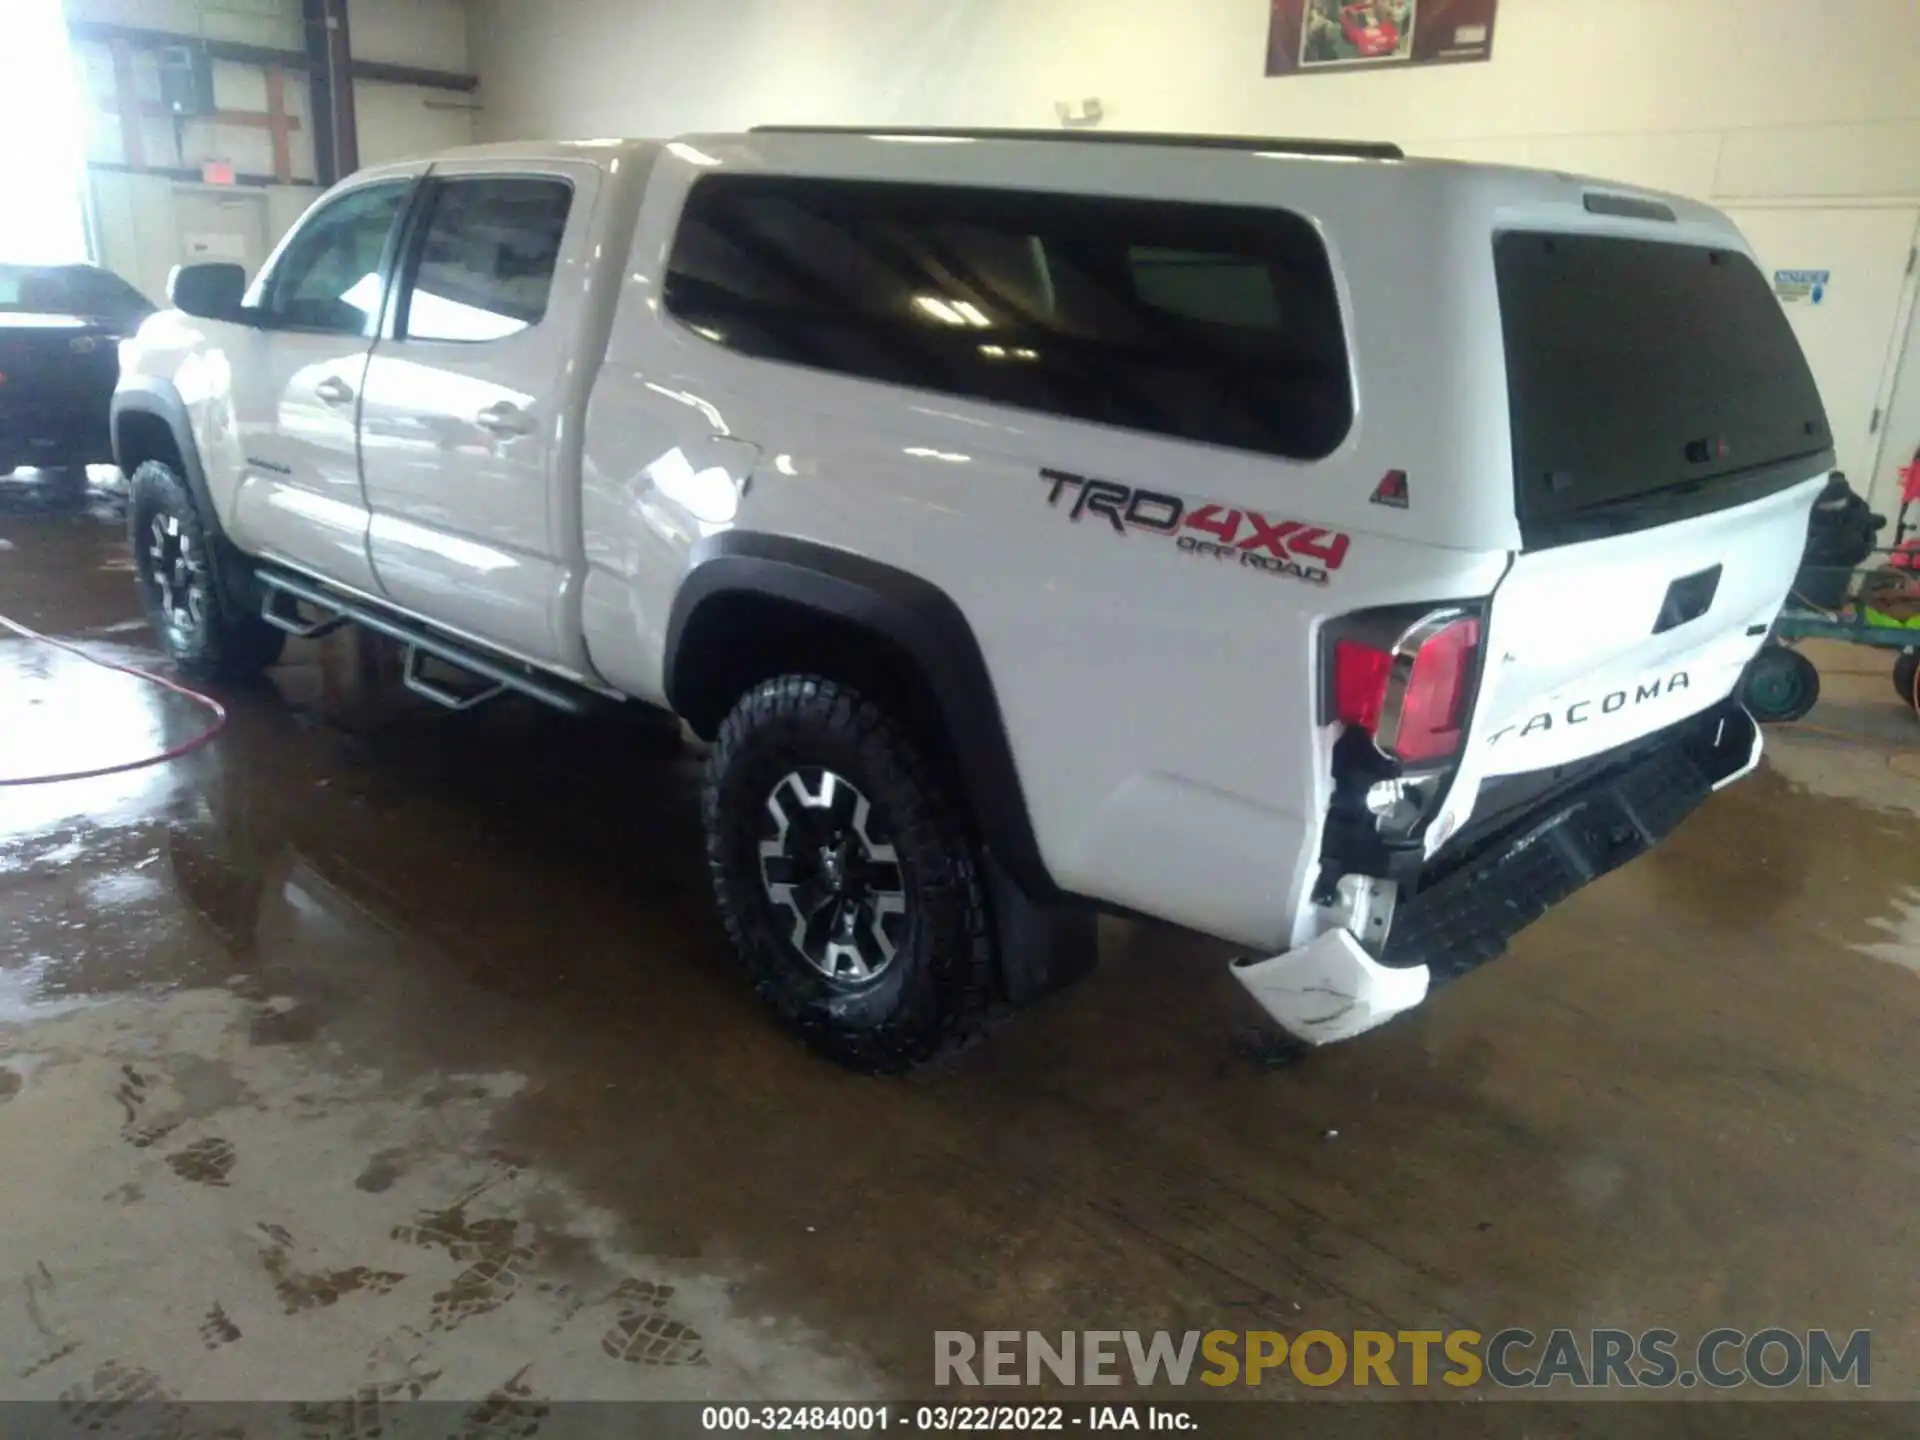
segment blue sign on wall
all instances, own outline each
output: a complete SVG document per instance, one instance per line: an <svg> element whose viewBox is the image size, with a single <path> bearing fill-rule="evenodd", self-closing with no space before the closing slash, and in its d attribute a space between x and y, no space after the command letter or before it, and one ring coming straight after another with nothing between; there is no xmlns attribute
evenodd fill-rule
<svg viewBox="0 0 1920 1440"><path fill-rule="evenodd" d="M1774 271L1774 288L1781 303L1799 303L1822 304L1830 284L1830 272L1826 270L1800 269L1783 269Z"/></svg>

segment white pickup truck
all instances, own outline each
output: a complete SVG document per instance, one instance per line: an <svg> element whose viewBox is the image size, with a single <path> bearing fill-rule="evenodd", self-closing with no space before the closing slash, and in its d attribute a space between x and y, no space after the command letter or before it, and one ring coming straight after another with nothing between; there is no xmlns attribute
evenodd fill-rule
<svg viewBox="0 0 1920 1440"><path fill-rule="evenodd" d="M1090 963L1094 908L1160 917L1252 948L1233 971L1280 1025L1315 1043L1361 1033L1487 958L1547 907L1648 847L1759 756L1759 734L1732 691L1785 596L1832 450L1821 402L1785 320L1735 228L1703 205L1562 175L1406 160L1392 146L1088 134L787 130L675 140L496 145L362 171L322 198L252 280L220 264L178 271L168 309L124 343L112 418L141 590L167 652L188 672L229 676L273 664L286 637L359 622L404 643L409 684L452 706L510 690L562 707L660 706L712 741L702 813L718 907L748 975L789 1026L850 1065L909 1065Z"/></svg>

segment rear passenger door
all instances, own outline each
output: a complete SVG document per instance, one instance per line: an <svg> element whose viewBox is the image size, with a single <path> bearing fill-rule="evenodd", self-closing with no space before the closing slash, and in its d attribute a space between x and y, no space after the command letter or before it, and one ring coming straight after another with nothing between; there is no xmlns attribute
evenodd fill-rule
<svg viewBox="0 0 1920 1440"><path fill-rule="evenodd" d="M395 603L453 630L537 663L557 660L562 647L557 623L578 538L561 455L563 375L570 360L597 178L594 167L557 162L510 170L458 164L435 167L410 223L393 301L368 365L360 422L361 473L372 514L369 547L380 586Z"/></svg>

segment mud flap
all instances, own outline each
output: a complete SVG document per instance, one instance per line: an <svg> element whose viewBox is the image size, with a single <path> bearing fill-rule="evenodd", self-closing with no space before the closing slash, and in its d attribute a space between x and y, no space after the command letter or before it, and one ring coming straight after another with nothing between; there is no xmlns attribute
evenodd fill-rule
<svg viewBox="0 0 1920 1440"><path fill-rule="evenodd" d="M1387 967L1376 962L1346 929L1332 929L1302 948L1271 957L1243 957L1231 963L1230 972L1285 1031L1308 1044L1322 1045L1352 1038L1421 1003L1429 988L1429 972L1427 966Z"/></svg>
<svg viewBox="0 0 1920 1440"><path fill-rule="evenodd" d="M1082 977L1094 968L1097 958L1097 914L1090 905L1067 903L1044 904L1031 899L993 855L986 850L982 866L1004 997L1011 1006L1021 1007Z"/></svg>

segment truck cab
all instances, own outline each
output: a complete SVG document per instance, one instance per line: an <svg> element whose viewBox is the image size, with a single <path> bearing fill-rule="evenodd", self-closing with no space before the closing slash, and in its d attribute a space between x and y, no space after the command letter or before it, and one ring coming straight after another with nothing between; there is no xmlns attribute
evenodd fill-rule
<svg viewBox="0 0 1920 1440"><path fill-rule="evenodd" d="M490 146L437 160L372 167L330 192L292 229L224 317L169 312L131 348L121 384L121 410L146 394L184 406L211 509L234 546L359 596L430 614L446 632L577 682L593 683L578 616L584 567L577 474L594 339L605 334L639 189L656 146Z"/></svg>

